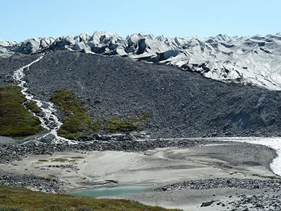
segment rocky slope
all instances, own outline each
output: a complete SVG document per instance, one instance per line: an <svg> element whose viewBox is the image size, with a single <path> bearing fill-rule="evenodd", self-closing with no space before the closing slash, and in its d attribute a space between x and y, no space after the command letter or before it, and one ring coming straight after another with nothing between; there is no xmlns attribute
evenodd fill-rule
<svg viewBox="0 0 281 211"><path fill-rule="evenodd" d="M81 51L87 53L93 53L107 55L125 56L132 59L141 60L152 63L172 65L185 70L198 72L208 78L226 82L230 81L245 84L252 84L264 87L273 90L281 90L281 85L280 81L281 67L280 63L281 55L281 34L270 35L262 36L258 35L250 37L229 37L225 35L219 35L215 37L203 38L190 37L180 38L167 38L163 36L156 37L152 35L142 34L134 34L125 38L106 32L96 32L92 35L85 33L75 36L67 36L56 38L32 38L20 43L0 41L0 56L7 57L16 52L26 54L30 54L68 49L74 51Z"/></svg>
<svg viewBox="0 0 281 211"><path fill-rule="evenodd" d="M26 73L25 80L28 86L28 90L36 99L48 101L55 91L64 88L72 91L81 99L86 100L86 107L96 119L121 115L131 114L144 111L150 114L150 127L145 130L153 137L186 137L215 136L279 136L281 123L280 102L280 92L252 86L246 86L233 83L224 83L206 78L192 72L187 72L175 67L163 65L149 64L121 57L87 54L80 52L70 52L66 50L54 52L50 51L39 61L30 66ZM5 73L0 80L0 85L3 86L13 73L15 67L22 64L26 65L27 60L36 56L13 55L15 56L0 59L0 72Z"/></svg>

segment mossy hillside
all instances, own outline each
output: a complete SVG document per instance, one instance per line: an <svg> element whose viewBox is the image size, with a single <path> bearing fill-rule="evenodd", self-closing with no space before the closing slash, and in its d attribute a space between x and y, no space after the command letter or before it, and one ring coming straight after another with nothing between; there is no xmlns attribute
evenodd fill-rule
<svg viewBox="0 0 281 211"><path fill-rule="evenodd" d="M23 105L26 100L25 96L21 92L21 88L17 86L10 85L8 86L0 88L0 135L4 136L19 137L24 137L36 134L44 129L40 124L40 120L36 117L31 114Z"/></svg>
<svg viewBox="0 0 281 211"><path fill-rule="evenodd" d="M87 138L91 134L98 131L102 130L106 131L110 133L135 131L142 130L149 122L149 114L146 112L141 112L133 117L128 115L96 119L95 120L88 114L87 110L83 107L85 102L80 100L75 96L73 92L62 89L55 92L51 98L51 100L55 105L59 106L62 111L66 114L67 118L63 123L62 127L58 130L58 134L63 137L70 139L80 139Z"/></svg>
<svg viewBox="0 0 281 211"><path fill-rule="evenodd" d="M35 101L28 101L30 102L25 102L24 104L28 109L37 114L41 112L41 110L37 105Z"/></svg>
<svg viewBox="0 0 281 211"><path fill-rule="evenodd" d="M109 132L118 132L118 131L122 132L131 131L140 130L140 127L134 123L138 121L132 118L123 119L114 117L111 117L106 123L104 129Z"/></svg>
<svg viewBox="0 0 281 211"><path fill-rule="evenodd" d="M63 137L71 139L78 139L82 137L86 136L90 133L95 130L91 123L91 117L87 112L87 110L82 106L86 103L80 100L75 96L73 92L65 90L66 89L63 89L56 91L51 98L51 100L55 105L60 106L60 109L65 113L67 117L60 129L58 130L58 134Z"/></svg>
<svg viewBox="0 0 281 211"><path fill-rule="evenodd" d="M138 131L142 130L149 122L149 115L147 112L143 112L139 114L136 113L135 116L126 115L122 116L107 118L109 119L105 121L104 127L103 127L105 131L114 133L115 132L121 132Z"/></svg>
<svg viewBox="0 0 281 211"><path fill-rule="evenodd" d="M85 210L89 211L93 210L98 211L100 210L105 211L119 210L126 211L138 211L143 210L152 211L173 210L171 209L166 209L159 207L154 207L141 204L140 203L127 200L101 199L96 199L88 197L72 196L68 195L56 194L51 194L39 192L36 192L23 188L0 186L0 210L10 210L33 211L42 210L46 211L53 210L61 211L72 210Z"/></svg>

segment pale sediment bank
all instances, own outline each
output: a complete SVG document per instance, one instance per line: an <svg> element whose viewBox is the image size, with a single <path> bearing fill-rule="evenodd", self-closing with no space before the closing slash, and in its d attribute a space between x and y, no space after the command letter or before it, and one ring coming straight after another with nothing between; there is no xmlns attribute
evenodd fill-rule
<svg viewBox="0 0 281 211"><path fill-rule="evenodd" d="M234 142L194 142L190 141L189 145L178 147L168 147L147 149L134 151L130 150L125 151L113 150L98 151L73 149L69 150L54 151L51 153L44 153L36 155L32 154L27 154L20 160L15 160L5 163L0 164L0 169L8 174L21 175L32 175L52 181L60 181L61 188L67 192L84 188L91 188L106 185L117 185L121 186L134 185L154 185L161 186L178 183L183 181L198 180L204 180L205 185L211 184L219 178L226 179L238 179L234 185L242 183L246 186L242 188L228 187L222 184L219 188L209 188L204 190L183 188L180 190L172 190L131 195L122 197L123 198L135 200L148 204L193 210L203 210L201 206L203 202L217 201L212 203L203 209L224 210L222 206L230 203L227 197L231 196L231 200L241 200L240 195L246 193L250 195L263 192L265 188L248 189L253 184L245 181L254 181L258 184L264 181L275 181L279 182L279 179L269 179L277 176L270 170L270 164L276 155L276 152L267 147L258 145ZM278 189L269 189L265 191L270 195ZM126 145L128 150L131 147Z"/></svg>
<svg viewBox="0 0 281 211"><path fill-rule="evenodd" d="M74 189L94 186L98 184L102 184L112 180L118 182L118 185L142 185L157 184L161 185L188 180L218 178L263 178L275 176L271 171L269 167L271 161L275 155L274 151L268 148L263 146L240 143L226 143L220 144L202 145L184 148L159 148L142 152L110 151L72 151L54 152L53 154L37 155L29 155L21 160L3 164L0 167L3 171L20 174L30 174L47 178L57 178L66 183L65 189L70 190Z"/></svg>

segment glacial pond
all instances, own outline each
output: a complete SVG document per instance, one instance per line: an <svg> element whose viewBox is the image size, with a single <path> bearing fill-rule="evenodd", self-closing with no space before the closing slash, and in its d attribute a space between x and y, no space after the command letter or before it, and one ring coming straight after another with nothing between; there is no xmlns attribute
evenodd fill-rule
<svg viewBox="0 0 281 211"><path fill-rule="evenodd" d="M111 196L128 195L140 193L143 193L152 191L153 188L156 188L156 186L151 186L121 186L109 187L105 187L89 189L84 189L69 193L72 195L85 196L96 198L96 197L107 196Z"/></svg>

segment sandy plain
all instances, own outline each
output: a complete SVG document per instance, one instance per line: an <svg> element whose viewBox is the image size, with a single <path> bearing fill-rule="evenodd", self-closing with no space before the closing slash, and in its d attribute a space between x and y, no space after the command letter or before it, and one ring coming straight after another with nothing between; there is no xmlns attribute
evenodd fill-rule
<svg viewBox="0 0 281 211"><path fill-rule="evenodd" d="M46 178L58 178L66 183L65 190L69 192L80 189L111 185L127 186L128 185L151 185L160 186L182 181L203 179L226 178L252 178L265 179L276 176L270 169L270 164L272 160L276 155L274 151L266 147L262 146L231 142L230 143L205 145L188 148L160 148L143 152L105 151L93 151L57 152L51 155L31 155L20 161L0 165L0 169L4 171L20 174L30 174ZM222 188L214 190L185 190L166 192L152 192L118 197L127 199L136 200L146 204L175 208L180 208L186 210L217 210L216 207L207 207L203 209L200 205L205 201L216 199L227 200L227 194L244 193L254 194L255 191L231 189L226 189Z"/></svg>

